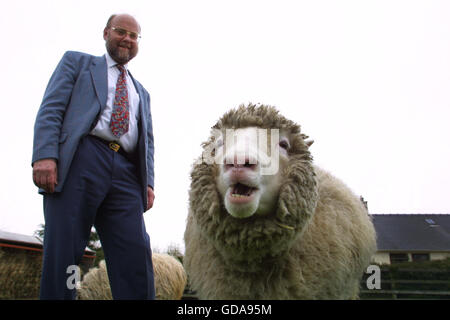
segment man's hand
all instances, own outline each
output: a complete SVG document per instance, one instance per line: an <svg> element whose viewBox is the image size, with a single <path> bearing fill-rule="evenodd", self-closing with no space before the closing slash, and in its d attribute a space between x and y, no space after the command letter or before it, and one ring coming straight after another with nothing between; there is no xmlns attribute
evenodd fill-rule
<svg viewBox="0 0 450 320"><path fill-rule="evenodd" d="M43 188L47 193L53 193L56 185L57 185L57 164L55 159L44 159L36 161L33 165L33 180L36 186Z"/></svg>
<svg viewBox="0 0 450 320"><path fill-rule="evenodd" d="M147 189L147 206L146 211L153 207L153 204L155 196L152 188L148 186Z"/></svg>

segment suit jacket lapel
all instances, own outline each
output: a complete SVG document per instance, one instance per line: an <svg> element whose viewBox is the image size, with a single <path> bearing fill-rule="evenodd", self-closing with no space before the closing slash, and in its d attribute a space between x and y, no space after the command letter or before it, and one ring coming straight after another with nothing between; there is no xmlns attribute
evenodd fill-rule
<svg viewBox="0 0 450 320"><path fill-rule="evenodd" d="M99 100L101 108L100 112L102 112L106 106L107 96L108 90L107 65L105 55L100 57L95 57L92 62L90 69L91 74L96 94Z"/></svg>
<svg viewBox="0 0 450 320"><path fill-rule="evenodd" d="M134 78L130 72L128 73L133 81L134 86L139 96L139 110L140 120L144 122L143 120L146 118L144 112L143 104L145 97L142 92L141 87L137 81Z"/></svg>

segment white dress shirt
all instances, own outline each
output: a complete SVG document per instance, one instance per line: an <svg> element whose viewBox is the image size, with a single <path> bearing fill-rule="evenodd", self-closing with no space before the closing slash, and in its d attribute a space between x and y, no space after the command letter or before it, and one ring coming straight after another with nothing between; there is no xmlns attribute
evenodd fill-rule
<svg viewBox="0 0 450 320"><path fill-rule="evenodd" d="M136 148L138 137L139 105L139 96L135 88L132 80L128 72L127 64L124 66L126 71L126 79L129 104L129 130L118 139L112 133L110 127L111 116L115 97L116 85L120 72L116 65L118 64L112 59L108 53L106 53L107 70L108 78L108 90L106 106L103 112L100 116L97 124L91 132L91 134L108 141L116 141L123 147L126 152L133 152Z"/></svg>

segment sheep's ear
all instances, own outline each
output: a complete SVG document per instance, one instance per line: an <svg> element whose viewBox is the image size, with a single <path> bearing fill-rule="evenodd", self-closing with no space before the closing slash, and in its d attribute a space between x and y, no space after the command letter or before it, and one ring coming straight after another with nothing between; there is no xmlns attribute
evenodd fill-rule
<svg viewBox="0 0 450 320"><path fill-rule="evenodd" d="M302 137L304 141L308 148L314 143L314 140L310 139L312 140L306 140L310 137L304 134L301 134Z"/></svg>

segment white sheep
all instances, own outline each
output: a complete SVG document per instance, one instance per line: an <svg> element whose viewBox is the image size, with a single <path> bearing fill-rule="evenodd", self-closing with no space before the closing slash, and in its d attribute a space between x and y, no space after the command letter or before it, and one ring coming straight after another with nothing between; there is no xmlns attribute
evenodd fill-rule
<svg viewBox="0 0 450 320"><path fill-rule="evenodd" d="M186 274L182 264L175 258L167 254L153 253L152 258L154 273L156 300L178 300L182 297L187 281ZM105 261L101 260L98 268L92 268L83 278L78 291L78 299L83 300L111 300L112 296L109 283Z"/></svg>
<svg viewBox="0 0 450 320"><path fill-rule="evenodd" d="M375 231L368 212L358 197L340 181L325 171L313 165L309 148L312 143L305 140L309 138L300 132L300 126L280 115L276 109L269 106L242 105L225 114L213 128L211 136L207 142L203 143L204 153L194 164L191 174L191 185L189 193L189 211L185 233L185 251L184 266L187 272L191 287L201 299L349 299L358 297L360 279L376 248Z"/></svg>

